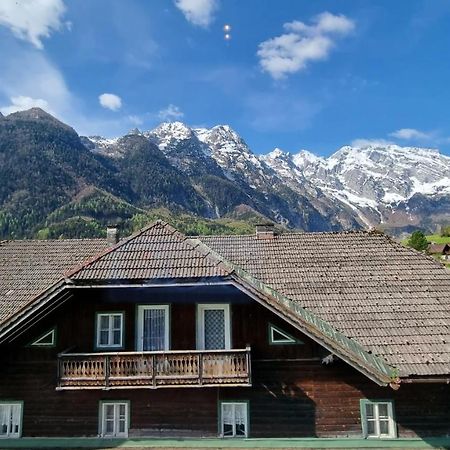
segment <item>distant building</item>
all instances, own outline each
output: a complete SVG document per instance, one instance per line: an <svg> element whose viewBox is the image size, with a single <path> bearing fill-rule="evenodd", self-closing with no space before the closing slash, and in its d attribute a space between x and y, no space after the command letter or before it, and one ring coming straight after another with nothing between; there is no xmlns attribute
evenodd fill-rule
<svg viewBox="0 0 450 450"><path fill-rule="evenodd" d="M428 253L436 255L439 255L442 259L449 260L450 258L450 244L442 244L430 243L429 247L428 248Z"/></svg>

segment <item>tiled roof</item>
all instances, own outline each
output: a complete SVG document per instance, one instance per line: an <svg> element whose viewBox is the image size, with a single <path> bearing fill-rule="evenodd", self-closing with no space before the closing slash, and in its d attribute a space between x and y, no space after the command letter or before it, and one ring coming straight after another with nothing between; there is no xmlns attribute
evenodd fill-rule
<svg viewBox="0 0 450 450"><path fill-rule="evenodd" d="M420 376L450 374L450 273L438 263L423 255L399 245L383 235L372 233L356 232L352 233L286 233L271 239L257 239L253 236L218 236L200 237L201 241L213 250L254 277L318 316L343 334L355 340L370 352L381 357L389 364L399 369L401 376L416 375Z"/></svg>
<svg viewBox="0 0 450 450"><path fill-rule="evenodd" d="M197 279L201 278L222 277L228 274L220 262L197 251L187 238L169 225L161 221L157 221L151 226L123 241L110 251L85 264L67 276L76 281L137 280Z"/></svg>
<svg viewBox="0 0 450 450"><path fill-rule="evenodd" d="M106 247L106 241L102 239L69 239L65 240L35 240L5 241L0 243L0 325L20 311L38 295L62 278L65 271L97 253Z"/></svg>

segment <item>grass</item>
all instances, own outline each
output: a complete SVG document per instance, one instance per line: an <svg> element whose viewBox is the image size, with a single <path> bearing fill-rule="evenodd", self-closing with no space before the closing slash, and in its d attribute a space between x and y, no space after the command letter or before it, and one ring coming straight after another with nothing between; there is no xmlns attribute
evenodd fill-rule
<svg viewBox="0 0 450 450"><path fill-rule="evenodd" d="M427 235L426 237L429 242L433 242L439 244L444 244L449 243L450 245L450 237L447 237L441 236L438 234L434 234L432 235Z"/></svg>

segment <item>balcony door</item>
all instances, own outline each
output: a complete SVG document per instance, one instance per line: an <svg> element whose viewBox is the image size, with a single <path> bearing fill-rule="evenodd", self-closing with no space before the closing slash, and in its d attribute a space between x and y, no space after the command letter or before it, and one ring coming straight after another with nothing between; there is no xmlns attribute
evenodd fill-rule
<svg viewBox="0 0 450 450"><path fill-rule="evenodd" d="M169 305L139 305L138 310L137 339L137 351L165 351L169 350Z"/></svg>
<svg viewBox="0 0 450 450"><path fill-rule="evenodd" d="M197 348L203 350L230 349L231 345L230 328L230 306L227 304L199 304L197 312Z"/></svg>

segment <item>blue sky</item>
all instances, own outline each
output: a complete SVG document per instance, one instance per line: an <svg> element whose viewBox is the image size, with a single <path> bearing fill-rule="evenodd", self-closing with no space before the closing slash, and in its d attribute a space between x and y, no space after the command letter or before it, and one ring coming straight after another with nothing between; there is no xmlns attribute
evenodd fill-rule
<svg viewBox="0 0 450 450"><path fill-rule="evenodd" d="M372 140L439 148L450 155L450 56L450 2L446 0L346 1L274 0L0 0L0 111L6 113L36 105L48 110L71 125L82 134L120 135L135 127L146 130L165 120L180 120L192 126L211 126L227 123L241 134L255 153L265 153L276 147L295 152L303 148L327 156L342 145ZM224 24L230 24L230 39L225 39Z"/></svg>

